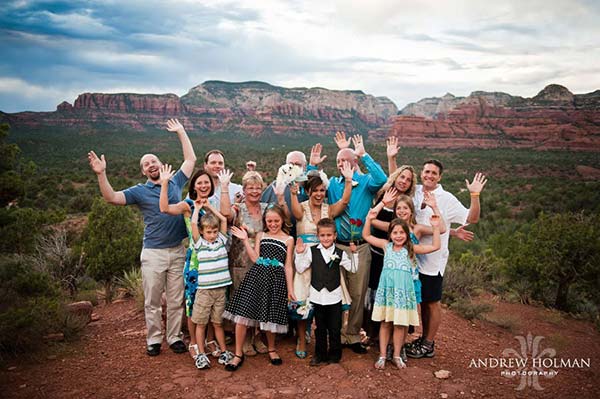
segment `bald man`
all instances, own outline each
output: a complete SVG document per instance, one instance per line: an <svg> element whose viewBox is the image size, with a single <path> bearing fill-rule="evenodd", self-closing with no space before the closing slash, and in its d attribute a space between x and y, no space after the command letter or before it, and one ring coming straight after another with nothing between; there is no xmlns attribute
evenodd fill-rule
<svg viewBox="0 0 600 399"><path fill-rule="evenodd" d="M185 249L181 242L187 235L183 215L171 216L160 212L159 206L160 190L160 168L162 164L155 154L144 154L140 160L141 174L147 178L145 184L138 184L121 191L114 191L106 176L106 161L104 155L98 156L91 150L88 156L90 166L97 175L99 185L103 198L109 203L115 205L137 205L141 212L145 223L141 260L142 280L144 295L144 306L147 331L147 340L146 353L150 356L159 355L164 336L162 330L162 312L161 301L162 293L166 291L167 305L166 339L172 351L176 353L184 353L188 351L182 339L181 327L183 312L183 296L184 292L183 269L185 258ZM192 145L183 126L176 119L167 121L167 130L176 134L182 146L184 161L172 179L168 189L169 203L180 202L182 189L194 169L196 158Z"/></svg>

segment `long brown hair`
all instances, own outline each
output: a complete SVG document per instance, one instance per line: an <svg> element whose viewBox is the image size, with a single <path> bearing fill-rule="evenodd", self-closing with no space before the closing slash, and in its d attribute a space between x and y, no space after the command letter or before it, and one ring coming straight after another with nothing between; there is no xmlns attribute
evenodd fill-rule
<svg viewBox="0 0 600 399"><path fill-rule="evenodd" d="M262 218L263 228L263 232L268 232L268 228L266 222L266 214L269 212L273 212L279 215L282 221L281 229L284 233L289 234L287 228L286 217L285 212L282 207L277 204L272 203L267 206L263 214Z"/></svg>
<svg viewBox="0 0 600 399"><path fill-rule="evenodd" d="M405 203L409 208L411 212L411 216L409 222L411 227L412 226L416 225L416 213L414 205L412 198L407 195L399 195L394 205L394 216L397 217L396 213L396 209L399 203Z"/></svg>
<svg viewBox="0 0 600 399"><path fill-rule="evenodd" d="M378 192L375 198L381 199L384 193L390 188L395 186L395 182L398 177L403 171L408 170L412 173L412 180L411 185L405 193L400 193L410 196L408 197L413 197L416 189L417 181L417 176L415 171L413 167L409 165L402 165L391 174L386 182Z"/></svg>
<svg viewBox="0 0 600 399"><path fill-rule="evenodd" d="M407 250L410 258L414 263L415 259L414 247L410 235L410 229L407 223L403 220L399 218L394 218L390 223L388 231L388 239L390 239L392 232L396 226L400 226L404 231L406 235L406 240L404 246Z"/></svg>

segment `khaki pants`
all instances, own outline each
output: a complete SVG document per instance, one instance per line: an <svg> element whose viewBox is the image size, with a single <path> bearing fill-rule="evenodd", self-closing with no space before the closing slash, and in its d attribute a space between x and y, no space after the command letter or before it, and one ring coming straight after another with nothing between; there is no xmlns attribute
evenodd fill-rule
<svg viewBox="0 0 600 399"><path fill-rule="evenodd" d="M181 328L182 323L184 291L183 270L185 259L185 249L182 245L176 247L161 249L154 249L144 248L140 255L144 296L144 305L147 330L147 345L163 343L162 324L162 313L161 302L162 292L166 293L167 308L166 327L166 338L169 345L182 339Z"/></svg>
<svg viewBox="0 0 600 399"><path fill-rule="evenodd" d="M363 321L364 306L366 293L368 287L371 258L370 245L366 243L358 246L358 261L359 265L356 273L348 273L344 268L343 272L350 295L352 301L349 313L348 324L342 328L342 336L341 338L342 344L352 344L361 342L360 331ZM348 246L337 244L335 245L345 251L350 258L352 256Z"/></svg>

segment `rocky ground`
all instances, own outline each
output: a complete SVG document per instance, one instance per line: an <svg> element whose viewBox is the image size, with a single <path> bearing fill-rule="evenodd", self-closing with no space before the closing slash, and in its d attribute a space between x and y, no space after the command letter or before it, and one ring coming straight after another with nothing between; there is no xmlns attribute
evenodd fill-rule
<svg viewBox="0 0 600 399"><path fill-rule="evenodd" d="M345 349L341 363L318 368L308 367L308 360L297 359L294 355L293 339L284 337L279 344L283 366L271 366L266 355L249 358L236 373L227 372L215 362L211 370L197 371L187 354L177 355L164 347L160 356L152 358L145 355L143 314L129 301L99 306L94 310L100 318L86 327L80 340L72 343L54 344L38 354L6 360L0 374L0 397L13 398L253 398L295 397L302 398L379 398L392 397L413 398L513 398L561 397L600 398L600 388L597 383L600 376L600 335L590 323L574 320L545 309L522 305L502 303L486 298L496 308L489 316L496 324L485 321L469 322L446 308L443 312L444 321L436 345L437 355L432 359L409 360L408 369L396 370L390 365L382 372L372 367L378 353L372 347L367 355L357 355ZM480 359L499 359L504 351L511 348L516 351L506 358L529 357L529 370L536 352L553 348L560 359L589 359L590 366L554 368L559 373L552 378L540 377L537 383L532 379L523 379L524 388L520 390L521 377L509 378L501 376L502 367L472 367ZM517 335L526 336L529 332L544 339L523 353ZM441 370L450 371L447 379L437 378L434 373Z"/></svg>

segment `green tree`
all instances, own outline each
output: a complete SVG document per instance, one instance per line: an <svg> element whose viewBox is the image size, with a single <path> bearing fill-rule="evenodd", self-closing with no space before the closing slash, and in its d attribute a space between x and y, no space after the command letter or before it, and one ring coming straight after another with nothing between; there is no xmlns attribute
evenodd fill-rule
<svg viewBox="0 0 600 399"><path fill-rule="evenodd" d="M0 124L0 206L4 207L12 201L23 196L25 191L24 187L24 183L19 173L18 173L21 149L15 144L11 144L6 142L9 132L9 126L6 124Z"/></svg>
<svg viewBox="0 0 600 399"><path fill-rule="evenodd" d="M534 295L543 300L544 292L551 292L551 305L562 310L569 310L569 295L574 286L578 286L580 295L598 302L597 287L590 286L589 281L598 281L600 274L600 218L596 215L587 215L581 212L547 215L542 213L527 230L513 235L512 239L505 240L500 251L508 260L505 271L515 283L523 280L529 283Z"/></svg>
<svg viewBox="0 0 600 399"><path fill-rule="evenodd" d="M102 198L97 198L92 205L92 209L88 216L88 225L83 246L86 258L86 264L88 273L91 277L104 284L107 302L112 299L112 289L115 278L122 276L124 271L129 270L139 262L139 255L141 248L143 226L139 218L131 208L109 205Z"/></svg>

